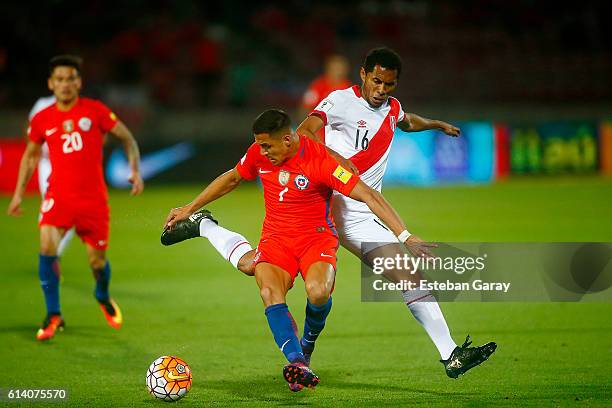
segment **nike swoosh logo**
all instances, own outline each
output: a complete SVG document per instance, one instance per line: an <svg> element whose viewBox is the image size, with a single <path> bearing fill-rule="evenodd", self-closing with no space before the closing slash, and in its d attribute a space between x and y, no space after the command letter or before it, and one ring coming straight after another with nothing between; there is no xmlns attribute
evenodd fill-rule
<svg viewBox="0 0 612 408"><path fill-rule="evenodd" d="M289 340L286 340L283 344L280 349L281 351L282 353L283 351L283 350L286 344L290 342L291 339L287 339Z"/></svg>
<svg viewBox="0 0 612 408"><path fill-rule="evenodd" d="M52 135L53 134L57 131L57 128L51 128L53 129L49 129L45 131L45 135L48 136Z"/></svg>
<svg viewBox="0 0 612 408"><path fill-rule="evenodd" d="M187 375L182 375L176 376L170 371L167 372L167 377L172 380L184 380L189 378L189 376Z"/></svg>
<svg viewBox="0 0 612 408"><path fill-rule="evenodd" d="M325 257L333 257L332 255L328 255L328 254L321 253L320 256Z"/></svg>
<svg viewBox="0 0 612 408"><path fill-rule="evenodd" d="M142 155L140 163L140 171L143 179L147 180L189 159L195 155L195 148L190 142L183 142L173 146ZM109 182L113 187L123 188L130 187L128 179L131 172L128 162L122 149L118 148L110 155L106 169L106 175Z"/></svg>
<svg viewBox="0 0 612 408"><path fill-rule="evenodd" d="M270 173L273 171L267 170L265 170L259 169L259 173L262 174Z"/></svg>
<svg viewBox="0 0 612 408"><path fill-rule="evenodd" d="M306 339L302 339L302 341L304 341L308 343L315 343L315 341L308 340Z"/></svg>

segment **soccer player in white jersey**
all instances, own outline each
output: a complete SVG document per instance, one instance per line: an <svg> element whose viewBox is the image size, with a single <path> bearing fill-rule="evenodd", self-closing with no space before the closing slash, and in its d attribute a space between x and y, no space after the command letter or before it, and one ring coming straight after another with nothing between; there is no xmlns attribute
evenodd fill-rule
<svg viewBox="0 0 612 408"><path fill-rule="evenodd" d="M38 170L39 191L43 199L43 201L49 184L48 180L52 170L48 147L46 143L44 143L41 149L41 153L37 168ZM56 99L54 95L50 95L48 96L37 99L30 111L28 117L29 123L35 115L43 110L56 103ZM74 236L74 229L72 228L67 231L60 241L57 252L60 258Z"/></svg>
<svg viewBox="0 0 612 408"><path fill-rule="evenodd" d="M340 164L359 175L368 186L380 191L396 126L407 132L414 132L437 129L452 137L460 136L460 129L443 121L427 119L412 113L405 113L399 101L390 95L397 87L402 64L400 56L389 48L376 48L368 53L360 70L362 85L332 92L319 104L301 124L295 132L325 144L330 152ZM420 245L421 239L405 231L397 237L363 204L344 196L334 194L332 207L341 245L371 266L375 257L392 257L403 251L401 243ZM420 322L438 350L447 375L453 379L486 360L496 350L496 344L491 342L479 347L470 347L469 336L461 347L455 343L437 301L428 291L412 290L403 293L404 301L416 320ZM184 230L184 239L200 236L208 238L218 252L245 274L252 275L252 261L254 254L245 238L216 224L210 213L206 212L206 216L195 221L185 220L183 225L176 225ZM385 272L386 277L394 281L402 279L418 280L420 276L418 272L412 275L403 271L390 270ZM308 361L314 349L314 342L302 339L301 345ZM320 140L317 133L324 127L324 140ZM367 253L362 253L363 242L369 243ZM167 246L176 242L162 242ZM195 222L199 225L189 225Z"/></svg>

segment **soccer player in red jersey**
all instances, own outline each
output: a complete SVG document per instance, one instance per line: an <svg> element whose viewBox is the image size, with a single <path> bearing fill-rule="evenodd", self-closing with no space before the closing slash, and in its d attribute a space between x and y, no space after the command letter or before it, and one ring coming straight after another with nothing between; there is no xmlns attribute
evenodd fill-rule
<svg viewBox="0 0 612 408"><path fill-rule="evenodd" d="M302 107L304 110L304 114L299 117L305 116L310 112L326 97L333 91L350 87L352 85L350 80L348 79L349 67L347 59L343 55L334 54L325 59L325 64L324 73L313 80L310 84L302 99Z"/></svg>
<svg viewBox="0 0 612 408"><path fill-rule="evenodd" d="M326 58L325 63L324 73L313 80L304 94L302 98L302 104L299 111L299 117L305 117L326 97L333 91L350 87L352 84L348 77L349 69L349 65L346 57L338 54L334 54ZM321 128L317 134L321 140L325 140L325 129Z"/></svg>
<svg viewBox="0 0 612 408"><path fill-rule="evenodd" d="M296 132L324 144L332 156L345 168L356 175L367 185L380 192L396 127L408 132L437 129L452 137L460 136L460 129L446 122L424 118L413 113L404 112L401 103L391 95L398 85L402 65L401 58L392 50L384 47L371 50L366 57L360 70L361 86L354 86L332 92L323 99L298 128ZM337 227L340 244L371 267L374 258L392 258L403 252L404 244L410 245L411 236L404 243L363 203L341 194L334 193L332 199L332 214ZM438 350L446 373L450 378L455 378L486 360L498 347L492 341L481 346L469 347L469 339L460 346L455 343L436 299L429 291L416 289L403 291L402 296L409 311L423 327ZM235 267L247 275L253 275L253 259L256 253L243 236L214 223L211 217L200 221L200 230L189 234L189 238L199 236L207 238L219 253ZM398 282L405 280L418 283L422 276L418 270L413 273L392 268L385 271L383 275L391 281ZM314 339L305 335L302 339L302 347L305 354L310 356L314 350ZM362 254L362 243L369 243L366 251ZM324 129L325 138L319 136Z"/></svg>
<svg viewBox="0 0 612 408"><path fill-rule="evenodd" d="M28 141L20 166L17 185L7 211L9 215L18 216L23 213L20 207L25 189L40 156L42 143L47 143L53 170L49 178L49 185L40 209L40 240L39 275L46 303L47 315L37 335L37 340L46 340L54 336L57 330L65 327L60 309L58 244L68 229L73 227L85 244L90 267L96 280L95 296L109 325L116 329L121 327L122 315L117 303L109 296L110 266L106 258L109 233L109 215L108 196L103 174L102 151L104 135L108 132L121 141L128 157L131 168L132 195L140 194L143 189L143 182L139 170L139 151L138 146L130 131L111 110L99 101L79 96L82 85L81 74L81 59L75 56L61 55L50 59L48 86L56 98L56 102L32 116L28 130Z"/></svg>
<svg viewBox="0 0 612 408"><path fill-rule="evenodd" d="M213 181L188 205L172 209L166 219L162 242L175 243L188 238L185 229L195 227L205 218L198 209L232 191L243 180L253 180L259 175L263 184L266 213L260 240L255 257L255 276L265 308L265 313L276 343L289 362L284 368L284 377L293 391L316 386L319 380L309 367L309 359L304 355L295 324L286 304L286 295L298 273L303 276L307 297L306 317L304 331L313 342L323 329L332 304L331 297L335 279L338 236L330 214L330 201L334 190L365 203L398 236L408 236L404 224L395 211L379 192L369 187L356 176L338 164L322 144L291 132L290 119L284 111L272 109L264 112L255 120L253 127L255 142L236 166ZM433 244L425 243L413 236L410 242L410 251L423 256L431 255L428 248Z"/></svg>

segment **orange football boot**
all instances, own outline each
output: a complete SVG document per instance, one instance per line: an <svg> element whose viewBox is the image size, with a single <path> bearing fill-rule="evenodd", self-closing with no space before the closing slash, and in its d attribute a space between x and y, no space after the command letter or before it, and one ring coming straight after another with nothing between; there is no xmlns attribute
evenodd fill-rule
<svg viewBox="0 0 612 408"><path fill-rule="evenodd" d="M121 311L119 307L115 301L111 297L106 301L102 301L98 300L101 309L108 323L112 328L116 329L120 329L123 321Z"/></svg>
<svg viewBox="0 0 612 408"><path fill-rule="evenodd" d="M44 321L42 327L38 331L36 336L37 340L42 341L47 340L51 338L55 335L56 331L64 331L65 323L61 315L53 314L47 316Z"/></svg>

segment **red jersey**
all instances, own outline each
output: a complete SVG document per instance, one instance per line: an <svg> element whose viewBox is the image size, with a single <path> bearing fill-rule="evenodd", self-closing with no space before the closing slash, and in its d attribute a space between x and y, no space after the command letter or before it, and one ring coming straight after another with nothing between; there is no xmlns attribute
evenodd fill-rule
<svg viewBox="0 0 612 408"><path fill-rule="evenodd" d="M346 80L336 84L332 84L327 78L327 77L323 75L316 78L310 85L303 97L302 104L305 109L310 110L314 109L317 105L333 91L347 88L351 86L351 81Z"/></svg>
<svg viewBox="0 0 612 408"><path fill-rule="evenodd" d="M49 149L49 155L53 171L49 178L48 196L69 200L73 202L94 202L107 201L108 197L103 171L103 144L104 134L112 129L116 124L118 120L114 113L102 103L96 100L85 98L79 98L76 104L69 111L59 111L56 103L37 113L31 120L28 130L28 136L31 141L41 144L46 142Z"/></svg>
<svg viewBox="0 0 612 408"><path fill-rule="evenodd" d="M280 234L286 236L301 236L308 233L327 232L336 235L335 226L331 218L330 205L332 189L348 196L360 178L340 166L334 158L330 156L323 145L300 135L300 144L297 154L279 166L275 166L262 154L259 145L254 142L236 167L241 177L247 180L253 180L259 175L263 185L266 214L262 231L262 238L271 234Z"/></svg>

